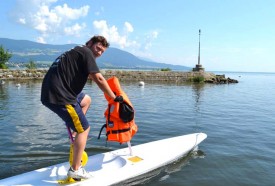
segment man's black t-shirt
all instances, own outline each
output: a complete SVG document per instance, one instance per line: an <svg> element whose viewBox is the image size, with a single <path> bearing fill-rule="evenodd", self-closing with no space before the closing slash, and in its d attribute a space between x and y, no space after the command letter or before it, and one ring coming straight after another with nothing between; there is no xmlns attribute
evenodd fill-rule
<svg viewBox="0 0 275 186"><path fill-rule="evenodd" d="M59 56L49 69L43 80L41 92L41 99L42 103L49 103L61 105L72 104L76 104L76 96L81 92L85 85L87 81L89 73L98 73L99 69L96 63L95 58L92 52L88 47L84 46L77 46L70 50Z"/></svg>

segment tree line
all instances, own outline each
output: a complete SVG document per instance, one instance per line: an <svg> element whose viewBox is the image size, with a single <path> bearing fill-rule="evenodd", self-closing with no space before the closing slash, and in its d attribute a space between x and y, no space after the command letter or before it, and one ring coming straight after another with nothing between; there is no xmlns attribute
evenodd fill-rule
<svg viewBox="0 0 275 186"><path fill-rule="evenodd" d="M6 64L10 59L12 57L12 53L11 53L7 50L1 45L0 48L0 69L7 69L9 68L7 64ZM32 60L30 60L25 66L27 67L25 68L32 69L36 69L37 67L36 63Z"/></svg>

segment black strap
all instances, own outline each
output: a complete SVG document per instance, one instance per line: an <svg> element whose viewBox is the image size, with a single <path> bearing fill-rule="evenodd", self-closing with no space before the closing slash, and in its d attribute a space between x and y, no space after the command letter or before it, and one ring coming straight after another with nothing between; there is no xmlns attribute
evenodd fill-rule
<svg viewBox="0 0 275 186"><path fill-rule="evenodd" d="M106 124L105 124L101 127L98 137L99 140L101 135L101 134L104 128L106 128Z"/></svg>
<svg viewBox="0 0 275 186"><path fill-rule="evenodd" d="M108 104L108 123L110 120L110 112L111 106L112 105Z"/></svg>
<svg viewBox="0 0 275 186"><path fill-rule="evenodd" d="M99 140L101 135L101 134L104 128L107 128L107 124L109 123L110 119L110 112L111 106L112 105L108 104L108 117L106 122L107 123L103 125L100 130L98 137ZM106 132L106 137L108 135Z"/></svg>
<svg viewBox="0 0 275 186"><path fill-rule="evenodd" d="M130 130L132 128L128 127L130 128L119 130L111 130L111 133L109 130L107 133L107 137L110 133L115 134L126 132Z"/></svg>

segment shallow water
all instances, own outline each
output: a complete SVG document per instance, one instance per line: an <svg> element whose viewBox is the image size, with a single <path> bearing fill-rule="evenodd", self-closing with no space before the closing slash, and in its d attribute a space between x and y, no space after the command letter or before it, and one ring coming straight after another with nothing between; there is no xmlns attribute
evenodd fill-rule
<svg viewBox="0 0 275 186"><path fill-rule="evenodd" d="M274 185L275 181L274 133L275 129L275 105L273 100L275 93L275 73L225 73L228 77L239 80L239 84L213 85L209 84L201 85L184 84L180 85L153 83L155 84L145 82L145 86L141 87L136 83L122 83L122 87L132 101L136 111L136 122L140 129L132 141L133 145L139 144L155 140L196 132L205 132L209 137L199 145L199 151L189 155L170 165L162 168L145 177L141 177L138 181L127 183L137 185L237 185ZM0 179L50 165L67 161L68 157L69 143L66 129L61 120L39 102L41 81L7 81L4 85L0 86L0 134L1 138L0 153ZM106 107L106 102L102 94L95 84L88 83L84 91L92 97L92 105L87 115L92 127L86 149L87 153L91 155L122 147L110 142L106 148L104 135L100 140L96 140L100 127L105 123L103 113ZM15 86L20 83L20 87Z"/></svg>

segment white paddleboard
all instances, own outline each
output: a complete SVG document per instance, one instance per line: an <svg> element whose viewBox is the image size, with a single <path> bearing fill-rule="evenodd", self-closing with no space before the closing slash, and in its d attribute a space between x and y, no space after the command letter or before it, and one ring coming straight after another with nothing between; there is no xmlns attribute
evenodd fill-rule
<svg viewBox="0 0 275 186"><path fill-rule="evenodd" d="M108 152L90 156L88 162L84 168L94 176L89 179L77 182L71 183L68 185L95 185L95 186L116 184L121 182L144 174L166 165L186 155L200 144L207 136L205 133L196 133L160 140L138 145L132 147L132 155L131 155L128 147ZM62 163L11 177L0 180L0 185L60 185L60 180L66 180L67 176L66 175L70 165L67 161L66 163Z"/></svg>

